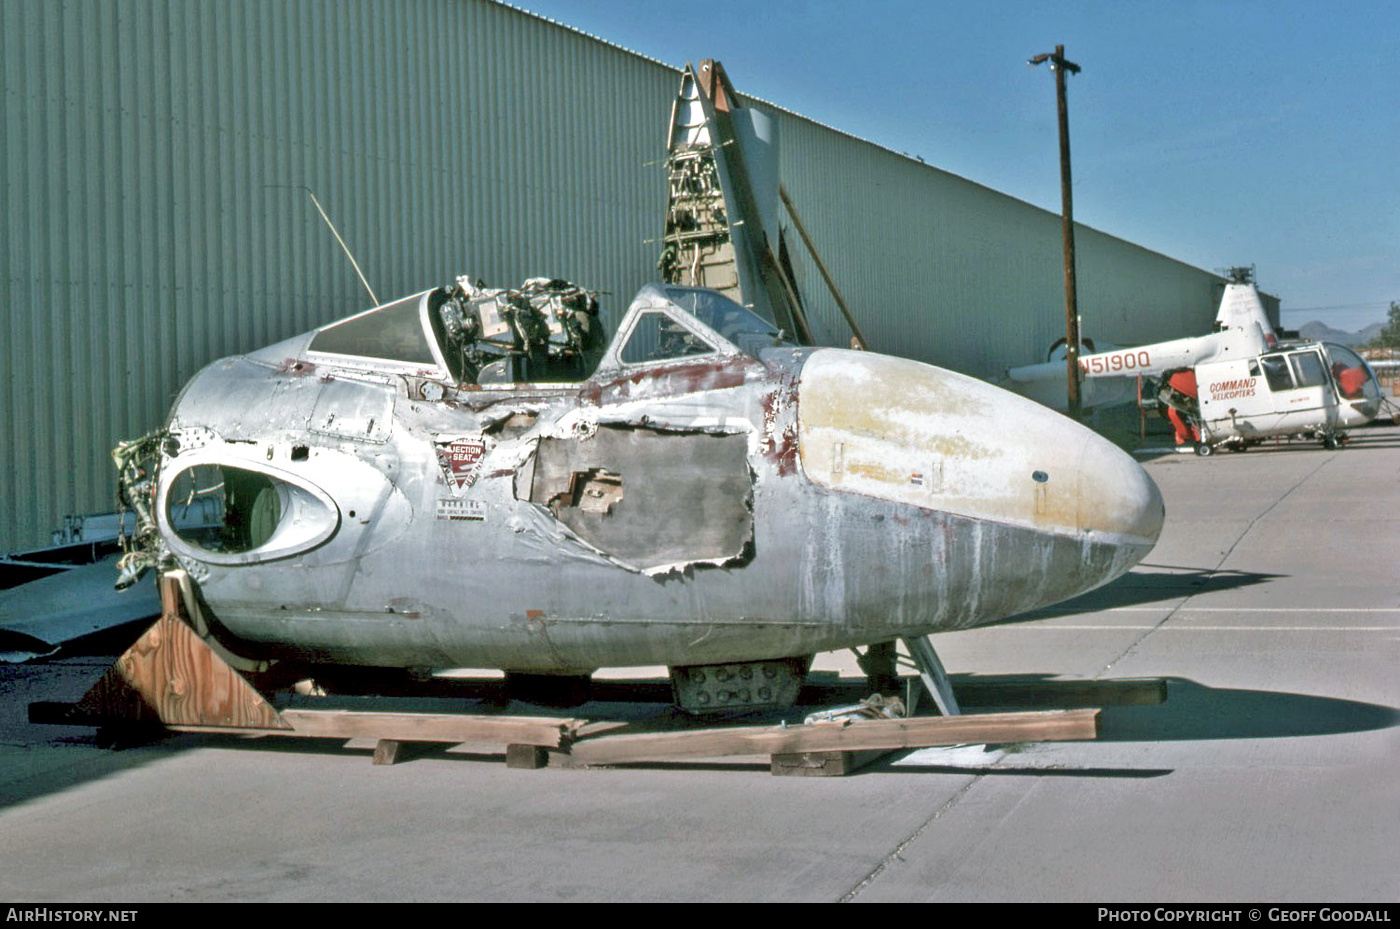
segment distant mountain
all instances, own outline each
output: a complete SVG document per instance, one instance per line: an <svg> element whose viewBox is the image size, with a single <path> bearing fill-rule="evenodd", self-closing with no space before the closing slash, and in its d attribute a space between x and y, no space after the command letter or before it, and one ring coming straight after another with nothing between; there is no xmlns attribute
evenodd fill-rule
<svg viewBox="0 0 1400 929"><path fill-rule="evenodd" d="M1363 345L1377 336L1383 327L1383 323L1374 323L1367 326L1358 332L1347 332L1331 328L1325 324L1317 321L1311 321L1298 328L1301 338L1323 341L1333 342L1351 346Z"/></svg>

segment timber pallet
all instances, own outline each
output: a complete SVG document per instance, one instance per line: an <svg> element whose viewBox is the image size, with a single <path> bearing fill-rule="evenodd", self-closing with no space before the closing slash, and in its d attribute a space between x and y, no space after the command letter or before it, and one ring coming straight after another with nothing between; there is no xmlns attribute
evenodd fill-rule
<svg viewBox="0 0 1400 929"><path fill-rule="evenodd" d="M1100 711L1097 707L883 719L848 718L805 724L700 724L671 715L647 720L599 719L483 713L366 710L275 705L228 664L195 630L204 627L197 603L183 588L181 572L169 572L160 579L163 614L78 703L31 703L31 722L98 726L100 743L120 744L157 731L375 741L374 764L394 764L408 744L503 744L509 768L539 768L551 762L568 766L604 766L768 754L773 775L840 776L891 751L940 746L1094 739L1098 735ZM1162 702L1165 682L1155 680L1074 684L1073 699L1096 696L1118 703ZM1054 686L1021 684L998 692L994 686L959 694L966 704L1005 706ZM838 683L808 689L813 693L847 697L858 692ZM659 681L625 687L659 697ZM918 682L906 679L912 693Z"/></svg>

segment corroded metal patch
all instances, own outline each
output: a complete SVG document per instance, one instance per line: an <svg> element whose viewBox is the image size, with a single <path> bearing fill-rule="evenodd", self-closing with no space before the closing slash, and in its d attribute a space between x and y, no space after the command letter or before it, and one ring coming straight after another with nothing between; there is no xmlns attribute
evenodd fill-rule
<svg viewBox="0 0 1400 929"><path fill-rule="evenodd" d="M856 352L825 350L813 354L803 369L798 396L799 458L806 476L821 486L968 517L1067 535L1098 533L1156 540L1163 516L1160 496L1154 484L1131 458L1098 435L1041 406L968 377L907 360Z"/></svg>

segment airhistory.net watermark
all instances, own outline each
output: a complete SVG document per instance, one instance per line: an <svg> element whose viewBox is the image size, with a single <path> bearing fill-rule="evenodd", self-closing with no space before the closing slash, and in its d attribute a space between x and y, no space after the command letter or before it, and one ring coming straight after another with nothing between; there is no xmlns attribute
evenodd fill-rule
<svg viewBox="0 0 1400 929"><path fill-rule="evenodd" d="M130 922L136 920L138 910L116 909L64 909L44 907L7 907L5 918L5 922Z"/></svg>

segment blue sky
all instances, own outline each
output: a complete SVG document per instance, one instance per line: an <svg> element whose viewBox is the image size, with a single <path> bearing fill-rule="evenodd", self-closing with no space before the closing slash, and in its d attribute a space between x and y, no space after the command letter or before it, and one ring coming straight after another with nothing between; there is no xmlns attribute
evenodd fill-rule
<svg viewBox="0 0 1400 929"><path fill-rule="evenodd" d="M1179 0L944 2L813 0L516 0L523 8L674 66L707 57L719 59L741 91L1053 211L1060 210L1054 79L1048 68L1029 69L1025 60L1060 43L1084 71L1068 79L1076 220L1204 269L1255 264L1261 288L1281 297L1286 326L1317 319L1345 330L1384 320L1390 300L1400 301L1400 8L1394 0L1279 1Z"/></svg>

